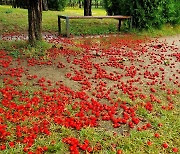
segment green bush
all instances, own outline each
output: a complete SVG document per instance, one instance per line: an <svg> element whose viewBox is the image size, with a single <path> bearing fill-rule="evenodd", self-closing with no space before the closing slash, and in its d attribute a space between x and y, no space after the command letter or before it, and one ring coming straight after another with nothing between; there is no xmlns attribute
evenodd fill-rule
<svg viewBox="0 0 180 154"><path fill-rule="evenodd" d="M168 0L170 1L165 1L163 7L163 16L166 20L167 23L176 24L180 24L180 5L179 0Z"/></svg>
<svg viewBox="0 0 180 154"><path fill-rule="evenodd" d="M64 10L65 6L66 6L66 2L68 1L65 0L48 0L48 6L50 10L56 10L60 11Z"/></svg>
<svg viewBox="0 0 180 154"><path fill-rule="evenodd" d="M178 1L179 0L104 0L104 6L109 16L110 15L129 15L133 16L133 26L139 29L144 29L144 28L148 29L152 27L156 27L158 28L165 23L178 24L179 24L180 18L180 5Z"/></svg>

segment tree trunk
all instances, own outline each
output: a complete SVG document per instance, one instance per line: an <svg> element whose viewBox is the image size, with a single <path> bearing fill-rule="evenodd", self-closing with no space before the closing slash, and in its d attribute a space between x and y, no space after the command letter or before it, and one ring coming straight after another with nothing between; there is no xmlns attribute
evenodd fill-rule
<svg viewBox="0 0 180 154"><path fill-rule="evenodd" d="M84 16L92 16L91 6L92 4L92 0L84 0Z"/></svg>
<svg viewBox="0 0 180 154"><path fill-rule="evenodd" d="M29 26L28 31L29 43L32 45L34 45L36 41L41 41L42 39L42 33L41 35L42 31L42 0L29 0L28 9L28 18Z"/></svg>
<svg viewBox="0 0 180 154"><path fill-rule="evenodd" d="M94 2L95 6L96 9L97 7L97 1L99 0L95 0Z"/></svg>
<svg viewBox="0 0 180 154"><path fill-rule="evenodd" d="M82 4L81 0L78 1L79 7L80 8L82 8Z"/></svg>
<svg viewBox="0 0 180 154"><path fill-rule="evenodd" d="M16 8L17 7L16 0L13 0L12 5L13 8Z"/></svg>
<svg viewBox="0 0 180 154"><path fill-rule="evenodd" d="M27 0L12 0L12 7L15 8L22 8L27 9L28 8L28 4ZM48 9L48 0L42 0L42 7L44 11L47 11Z"/></svg>
<svg viewBox="0 0 180 154"><path fill-rule="evenodd" d="M48 4L47 0L43 0L43 4L42 4L43 6L43 10L46 11L48 10Z"/></svg>

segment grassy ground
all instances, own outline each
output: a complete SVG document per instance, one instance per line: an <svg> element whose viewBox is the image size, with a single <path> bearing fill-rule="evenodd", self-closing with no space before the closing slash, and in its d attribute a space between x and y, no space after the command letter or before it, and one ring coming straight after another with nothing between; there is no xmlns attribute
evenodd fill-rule
<svg viewBox="0 0 180 154"><path fill-rule="evenodd" d="M44 119L49 119L51 122L49 128L51 135L46 135L40 132L33 145L28 149L26 149L26 144L17 141L17 137L14 131L19 122L6 121L2 122L7 125L7 131L11 132L11 136L8 136L6 140L1 140L0 143L1 154L14 154L18 153L23 154L27 151L38 151L37 149L41 147L48 147L47 154L68 154L70 145L63 142L63 139L67 137L78 139L81 144L87 139L90 143L89 145L93 148L93 154L115 154L122 151L125 154L160 154L167 154L172 153L177 150L180 146L179 134L180 120L179 114L180 110L180 106L179 102L180 98L180 93L173 94L173 91L178 87L167 85L166 90L159 89L161 85L153 86L156 92L152 94L162 102L158 104L156 101L152 101L153 105L153 109L150 113L142 104L151 100L150 96L153 92L141 92L147 96L145 99L141 99L131 100L128 95L124 94L121 92L116 95L116 99L119 99L123 102L127 102L128 106L137 107L136 114L141 120L140 124L138 126L141 130L137 130L137 125L134 129L129 129L128 124L119 128L112 128L112 122L105 123L105 126L93 127L86 127L79 130L72 128L68 128L64 126L56 124L48 116ZM44 95L49 96L53 93L42 91L41 87L35 86L38 83L34 80L25 82L21 85L13 85L13 81L16 82L17 80L13 78L13 71L12 73L12 77L5 75L4 72L8 72L8 68L2 68L0 79L0 87L1 93L4 93L3 87L12 87L21 93L25 94L28 90L29 93L23 97L31 99L32 97L37 96L43 100ZM23 52L28 55L27 51L31 49L22 41L18 42L16 48L11 42L7 43L1 43L4 49L16 58L15 51L25 50ZM14 59L14 62L21 62L16 68L14 64L9 65L16 70L21 67L25 70L30 70L35 68L32 65L27 68L23 65L25 60L21 56L19 60ZM39 117L27 119L28 118L19 124L22 126L31 128L34 122L38 122ZM38 65L42 62L38 57L38 50L42 51L37 43L36 52L29 55L30 59L34 54L38 61L40 62L35 64ZM72 117L79 111L72 109L72 105L70 103L65 106L66 110L70 111ZM27 103L18 100L19 96L14 96L12 99L18 105ZM101 38L102 40L94 39L88 40L89 43L93 41L92 45L99 41L102 43L108 38ZM38 71L40 71L47 67L51 67L56 68L56 62L53 60L53 66L40 66ZM0 108L2 108L6 111L13 112L15 111L10 109L3 104L0 104ZM42 101L41 101L39 105L33 107L37 110L44 106ZM0 100L5 99L9 95L5 93L4 95L0 94ZM1 64L6 63L6 58L2 56L0 60ZM173 104L173 108L168 108L169 98ZM15 141L15 146L10 148L10 141ZM45 43L43 50L50 48ZM24 136L19 139L22 139L27 136L26 132L23 132ZM0 113L1 117L5 117L6 113ZM117 40L111 38L111 44ZM2 145L6 145L6 150L1 150L3 149ZM87 41L80 40L87 46ZM165 148L162 146L167 144L168 147ZM22 76L28 76L28 72ZM80 153L84 153L85 151L80 150ZM61 62L67 58L63 57ZM127 44L122 40L122 44ZM151 126L147 127L148 122ZM79 41L77 39L74 45ZM68 97L69 93L64 96ZM97 59L93 62L97 63ZM117 48L118 44L117 45L113 47ZM80 58L75 56L75 59ZM41 94L36 93L41 91ZM53 89L57 87L52 86ZM168 95L168 88L170 92ZM33 73L29 74L33 76ZM47 105L47 109L50 109ZM102 47L105 51L104 46ZM95 88L90 89L94 90ZM155 65L153 65L154 69ZM45 78L44 74L42 74Z"/></svg>
<svg viewBox="0 0 180 154"><path fill-rule="evenodd" d="M15 9L11 8L8 6L0 6L0 19L1 23L0 28L1 33L4 32L13 32L15 28L17 32L22 32L27 31L27 10L21 9ZM74 34L79 35L84 33L85 34L100 34L112 32L116 32L117 23L119 23L115 20L71 20L70 25L71 23L71 33ZM70 8L66 8L66 10L61 12L59 11L44 11L43 14L43 31L48 32L57 32L57 16L60 15L71 15L82 16L83 14L83 9L76 8L74 9ZM93 15L104 15L106 14L105 10L101 9L93 9ZM65 23L63 23L62 26L62 32L65 31ZM100 26L96 26L100 24L101 22Z"/></svg>
<svg viewBox="0 0 180 154"><path fill-rule="evenodd" d="M23 9L14 9L9 6L0 6L0 33L10 33L15 31L20 33L25 32L27 32L27 26L28 28L27 19L27 10ZM117 33L117 26L118 22L115 20L108 19L98 20L79 20L75 19L77 20L71 20L70 22L71 34L75 35L92 34L102 34ZM43 30L44 32L48 32L57 33L58 28L57 27L57 16L60 15L75 15L79 16L83 15L83 9L75 8L66 8L65 11L44 11L43 14ZM133 33L153 36L162 35L160 36L167 35L171 35L175 34L180 33L180 26L173 26L167 25L162 27L162 29L150 29L149 31L139 32L135 30L132 30ZM93 12L92 10L94 16L99 15L106 15L106 13L104 9L97 9L93 8ZM65 30L65 23L62 23L62 31L64 34ZM122 27L123 31L129 31L126 27L125 25L124 27Z"/></svg>
<svg viewBox="0 0 180 154"><path fill-rule="evenodd" d="M138 131L136 128L130 130L126 130L123 134L119 133L117 129L112 128L108 129L101 127L94 128L88 127L78 130L71 128L67 128L61 125L57 125L52 122L49 127L51 135L46 135L42 133L39 134L30 150L35 152L40 147L48 147L46 153L67 154L69 151L69 144L63 143L62 139L66 137L73 137L78 139L82 144L86 138L90 141L90 145L93 149L93 153L98 154L112 154L121 153L121 149L124 154L146 154L144 153L153 154L167 154L176 152L180 145L180 141L179 137L180 131L180 119L179 114L180 110L180 106L179 102L180 98L180 94L173 94L174 86L166 87L172 91L168 95L166 90L160 90L158 85L153 87L156 89L155 97L161 100L161 103L153 102L153 111L150 112L143 107L140 103L150 101L150 96L151 92L147 93L147 99L139 99L132 101L126 94L117 94L117 99L127 102L131 106L136 106L137 108L136 115L141 118L142 124L146 123L150 123L151 127L147 129L142 129ZM0 33L10 33L15 31L21 33L27 31L27 11L22 9L13 9L8 6L0 6ZM38 42L35 48L29 47L26 43L21 41L17 42L0 41L0 50L5 49L9 54L15 58L19 57L23 60L27 60L21 57L21 54L31 58L33 57L46 56L46 51L53 45L44 43L41 47ZM116 32L116 21L103 21L99 24L100 20L93 21L93 25L89 25L92 21L81 20L83 21L72 21L71 32L74 34L93 34ZM26 144L20 143L16 140L15 125L19 125L19 122L15 123L8 121L4 121L7 126L7 131L11 132L12 136L8 136L6 140L0 139L0 153L5 154L15 154L19 153L22 154ZM57 15L61 14L64 15L83 15L83 9L74 9L68 8L63 12L53 11L43 12L43 31L47 32L48 31L53 33L57 32ZM4 92L3 88L7 86L13 87L21 93L30 92L25 96L28 98L32 98L35 92L36 92L42 89L39 87L35 87L33 83L29 82L30 83L16 86L10 81L6 86L4 79L7 74L2 74L5 72L0 69L0 86L1 92ZM140 32L134 31L134 33L141 35L155 36L160 35L171 35L180 33L179 26L173 27L166 25L160 30L156 30L152 29L148 31ZM26 120L21 123L21 126L27 126L31 129L31 125L38 119L31 119L31 121ZM93 9L94 15L105 15L105 11L101 9ZM162 109L162 105L168 107L169 100L166 98L171 98L171 102L173 102L173 109ZM72 109L72 105L67 104L66 108L73 113L78 111ZM9 144L11 140L17 142L14 147L10 148ZM6 59L2 55L0 63L6 63ZM0 94L0 100L6 99L6 95ZM77 42L71 46L71 50L75 50L78 39ZM94 39L92 45L97 45L98 40ZM19 80L13 79L13 76L5 79L8 80L12 79L15 82ZM7 105L6 108L2 103L0 105L1 108L9 109ZM0 112L1 120L4 118L5 114ZM17 101L18 97L12 97L13 101ZM101 43L105 42L107 38L102 38ZM163 144L167 143L168 147L164 149ZM13 68L18 70L13 64L9 66ZM86 46L89 41L85 40L84 45ZM7 147L4 151L2 145ZM42 95L35 94L39 97L42 97ZM19 102L15 102L21 104L26 102ZM116 41L109 43L112 45ZM118 46L114 46L113 51ZM13 60L18 62L18 58ZM47 95L51 94L43 91ZM113 22L112 26L109 22ZM7 99L11 99L11 97L7 97ZM26 134L22 138L29 134L23 133ZM109 48L108 43L107 44L107 48ZM164 45L165 48L169 46ZM28 74L24 74L25 77ZM0 127L1 130L4 127ZM126 41L121 43L126 43Z"/></svg>

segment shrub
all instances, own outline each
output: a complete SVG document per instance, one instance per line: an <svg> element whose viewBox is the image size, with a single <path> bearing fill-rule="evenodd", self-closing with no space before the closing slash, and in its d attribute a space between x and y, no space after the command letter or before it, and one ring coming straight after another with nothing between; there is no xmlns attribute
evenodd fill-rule
<svg viewBox="0 0 180 154"><path fill-rule="evenodd" d="M164 1L163 10L163 16L166 20L166 22L173 24L180 24L180 2L179 4L178 0L170 0L165 2Z"/></svg>
<svg viewBox="0 0 180 154"><path fill-rule="evenodd" d="M152 27L156 27L158 28L163 24L165 23L178 24L180 19L180 5L178 1L178 0L130 0L104 0L104 6L109 16L110 15L129 15L133 16L133 26L140 29L146 28L147 29Z"/></svg>

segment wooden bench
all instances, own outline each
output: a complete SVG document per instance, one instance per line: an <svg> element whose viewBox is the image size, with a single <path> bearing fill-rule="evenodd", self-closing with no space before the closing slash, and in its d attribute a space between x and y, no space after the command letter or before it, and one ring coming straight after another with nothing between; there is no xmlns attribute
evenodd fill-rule
<svg viewBox="0 0 180 154"><path fill-rule="evenodd" d="M70 27L69 20L72 19L117 19L119 21L118 24L118 32L120 31L121 23L122 20L126 19L130 21L129 24L129 28L132 28L132 17L130 16L123 16L119 15L115 16L66 16L58 15L58 31L60 36L61 34L61 18L66 20L66 36L69 37L70 35Z"/></svg>

